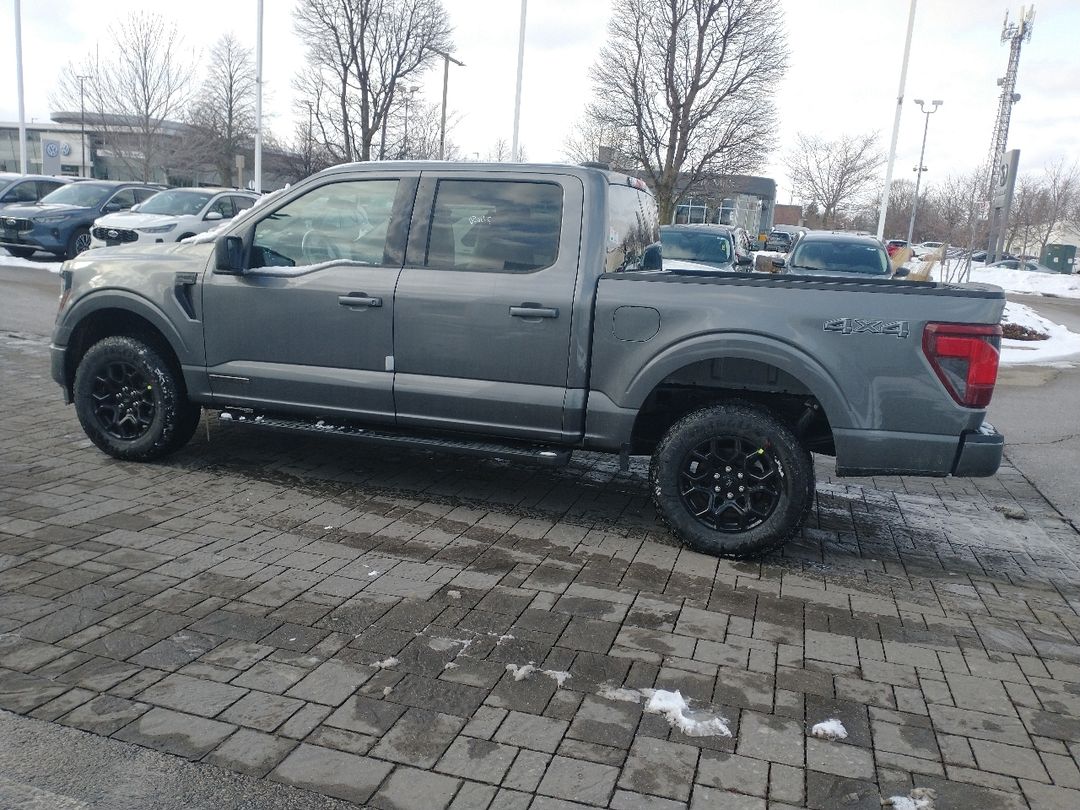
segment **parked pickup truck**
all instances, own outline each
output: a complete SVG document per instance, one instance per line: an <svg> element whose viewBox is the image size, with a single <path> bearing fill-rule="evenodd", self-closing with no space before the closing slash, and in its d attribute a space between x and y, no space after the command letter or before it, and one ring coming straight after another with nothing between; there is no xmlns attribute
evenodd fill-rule
<svg viewBox="0 0 1080 810"><path fill-rule="evenodd" d="M591 167L394 162L344 165L321 172L236 217L218 231L173 244L94 249L62 266L62 295L52 345L52 372L92 442L115 458L147 462L175 451L189 440L205 406L240 425L387 444L565 464L573 450L652 455L649 485L659 513L674 533L698 549L733 557L759 553L795 535L812 505L816 485L811 452L835 455L839 475L991 476L999 465L1004 439L983 421L997 375L1004 293L992 286L662 270L655 201L643 183L631 177Z"/></svg>

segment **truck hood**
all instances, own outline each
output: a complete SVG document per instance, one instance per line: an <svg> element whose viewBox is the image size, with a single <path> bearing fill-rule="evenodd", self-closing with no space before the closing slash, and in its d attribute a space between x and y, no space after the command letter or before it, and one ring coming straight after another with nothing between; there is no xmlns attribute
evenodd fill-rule
<svg viewBox="0 0 1080 810"><path fill-rule="evenodd" d="M35 203L33 204L21 204L9 205L3 208L3 216L7 217L32 219L42 216L61 214L74 215L92 212L94 208L55 203L47 204Z"/></svg>
<svg viewBox="0 0 1080 810"><path fill-rule="evenodd" d="M159 226L177 223L179 218L175 215L165 214L148 214L126 211L106 215L94 221L96 227L111 228L134 229Z"/></svg>

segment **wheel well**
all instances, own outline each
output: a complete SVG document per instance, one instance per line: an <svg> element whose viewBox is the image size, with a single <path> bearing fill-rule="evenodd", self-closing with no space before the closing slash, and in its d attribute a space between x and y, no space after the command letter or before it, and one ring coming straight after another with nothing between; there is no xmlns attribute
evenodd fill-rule
<svg viewBox="0 0 1080 810"><path fill-rule="evenodd" d="M65 368L66 384L69 392L73 387L76 370L86 352L95 344L106 337L121 336L136 338L143 341L155 349L171 366L181 384L183 379L179 360L167 339L151 322L141 316L126 310L114 308L107 308L94 311L81 320L75 328L67 345Z"/></svg>
<svg viewBox="0 0 1080 810"><path fill-rule="evenodd" d="M631 453L650 454L671 425L690 412L725 401L743 401L766 409L790 427L811 451L832 455L835 451L831 427L826 413L814 393L794 376L774 366L760 361L737 358L716 358L690 364L668 376L654 387L638 412L632 435Z"/></svg>

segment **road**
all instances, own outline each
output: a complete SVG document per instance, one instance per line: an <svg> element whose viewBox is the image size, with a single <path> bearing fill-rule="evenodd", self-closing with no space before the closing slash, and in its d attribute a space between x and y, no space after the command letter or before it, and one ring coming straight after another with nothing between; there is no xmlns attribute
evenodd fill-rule
<svg viewBox="0 0 1080 810"><path fill-rule="evenodd" d="M1002 369L988 417L1007 437L1007 456L1066 517L1080 528L1080 489L1073 484L1074 471L1080 470L1080 430L1076 403L1080 403L1080 374L1074 364L1058 364L1052 367L1022 366ZM22 267L5 267L0 256L0 332L46 336L51 330L58 293L58 278L43 265L41 269ZM1039 313L1080 333L1080 300L1017 295L1009 298L1033 307Z"/></svg>

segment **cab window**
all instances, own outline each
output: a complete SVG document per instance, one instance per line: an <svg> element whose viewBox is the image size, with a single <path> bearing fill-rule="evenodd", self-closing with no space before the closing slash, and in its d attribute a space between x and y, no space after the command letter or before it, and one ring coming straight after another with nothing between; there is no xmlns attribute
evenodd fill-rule
<svg viewBox="0 0 1080 810"><path fill-rule="evenodd" d="M424 266L440 269L516 273L532 272L553 265L558 257L562 217L562 189L558 184L546 182L470 180L441 180L437 188Z"/></svg>
<svg viewBox="0 0 1080 810"><path fill-rule="evenodd" d="M399 180L344 181L321 186L290 202L261 219L255 227L250 257L251 268L305 266L340 260L377 266L387 264L386 243Z"/></svg>

